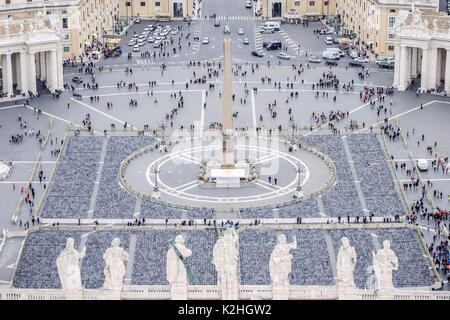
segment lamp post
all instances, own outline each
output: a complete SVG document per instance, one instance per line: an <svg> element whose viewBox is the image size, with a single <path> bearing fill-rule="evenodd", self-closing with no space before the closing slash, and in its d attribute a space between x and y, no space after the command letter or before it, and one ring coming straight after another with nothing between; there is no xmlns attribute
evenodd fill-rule
<svg viewBox="0 0 450 320"><path fill-rule="evenodd" d="M303 192L301 184L301 163L297 161L295 170L298 175L298 182L297 187L295 192L295 196L298 198L303 197Z"/></svg>
<svg viewBox="0 0 450 320"><path fill-rule="evenodd" d="M155 174L155 184L151 198L157 200L158 200L161 198L159 190L158 181L158 175L160 171L159 164L157 160L151 170L152 173Z"/></svg>
<svg viewBox="0 0 450 320"><path fill-rule="evenodd" d="M295 131L297 127L297 126L294 120L290 120L288 124L288 126L292 128L291 143L294 147L295 145Z"/></svg>

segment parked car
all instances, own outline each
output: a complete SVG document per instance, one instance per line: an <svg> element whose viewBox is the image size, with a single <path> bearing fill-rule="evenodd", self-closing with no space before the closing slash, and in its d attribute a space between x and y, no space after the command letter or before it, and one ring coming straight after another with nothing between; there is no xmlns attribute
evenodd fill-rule
<svg viewBox="0 0 450 320"><path fill-rule="evenodd" d="M204 37L202 41L203 44L208 44L209 42L209 38L208 37Z"/></svg>
<svg viewBox="0 0 450 320"><path fill-rule="evenodd" d="M154 40L156 41L153 43L153 48L159 48L161 43L162 42L158 40Z"/></svg>
<svg viewBox="0 0 450 320"><path fill-rule="evenodd" d="M289 55L284 52L279 52L277 55L278 58L288 60L291 58Z"/></svg>
<svg viewBox="0 0 450 320"><path fill-rule="evenodd" d="M134 46L136 44L136 40L130 40L128 43L129 46Z"/></svg>
<svg viewBox="0 0 450 320"><path fill-rule="evenodd" d="M220 25L220 21L217 19L215 19L214 24L215 27L219 27Z"/></svg>
<svg viewBox="0 0 450 320"><path fill-rule="evenodd" d="M427 171L428 169L428 164L427 160L423 159L417 159L416 162L417 166L420 172L421 171Z"/></svg>
<svg viewBox="0 0 450 320"><path fill-rule="evenodd" d="M339 63L335 60L326 59L325 62L326 65L335 66L339 65L337 64Z"/></svg>
<svg viewBox="0 0 450 320"><path fill-rule="evenodd" d="M352 61L349 62L349 66L352 67L362 67L362 63L357 61L352 60Z"/></svg>
<svg viewBox="0 0 450 320"><path fill-rule="evenodd" d="M72 81L78 84L81 83L83 83L83 79L79 76L74 76L72 79Z"/></svg>
<svg viewBox="0 0 450 320"><path fill-rule="evenodd" d="M264 53L262 52L256 51L252 51L251 54L253 56L259 57L263 57L264 55Z"/></svg>
<svg viewBox="0 0 450 320"><path fill-rule="evenodd" d="M134 52L138 52L140 49L140 48L139 44L138 44L134 46L133 49Z"/></svg>
<svg viewBox="0 0 450 320"><path fill-rule="evenodd" d="M251 8L252 6L252 5L251 1L247 1L245 5L246 8Z"/></svg>
<svg viewBox="0 0 450 320"><path fill-rule="evenodd" d="M223 31L225 34L230 34L231 32L231 30L229 26L227 25L225 25Z"/></svg>
<svg viewBox="0 0 450 320"><path fill-rule="evenodd" d="M269 26L266 26L261 29L261 33L266 34L274 33L275 32L274 28Z"/></svg>
<svg viewBox="0 0 450 320"><path fill-rule="evenodd" d="M152 43L156 40L152 37L149 37L147 41L149 42L147 43Z"/></svg>
<svg viewBox="0 0 450 320"><path fill-rule="evenodd" d="M271 41L270 43L265 46L266 50L277 50L282 48L282 44L281 41Z"/></svg>
<svg viewBox="0 0 450 320"><path fill-rule="evenodd" d="M243 40L243 44L248 45L249 43L249 42L248 38L244 38Z"/></svg>
<svg viewBox="0 0 450 320"><path fill-rule="evenodd" d="M334 44L333 43L333 38L329 37L326 37L324 41L325 41L325 44L330 45Z"/></svg>
<svg viewBox="0 0 450 320"><path fill-rule="evenodd" d="M308 62L315 63L320 63L321 61L321 59L319 57L312 55L308 57Z"/></svg>
<svg viewBox="0 0 450 320"><path fill-rule="evenodd" d="M352 51L349 55L350 57L354 59L358 57L359 55L360 54L356 51Z"/></svg>
<svg viewBox="0 0 450 320"><path fill-rule="evenodd" d="M379 68L392 69L394 68L394 63L390 63L385 61L378 63Z"/></svg>
<svg viewBox="0 0 450 320"><path fill-rule="evenodd" d="M141 19L139 18L138 17L135 21L135 23L139 23L137 24L141 23Z"/></svg>
<svg viewBox="0 0 450 320"><path fill-rule="evenodd" d="M321 35L325 35L332 34L333 32L327 28L324 28L320 30L319 34Z"/></svg>
<svg viewBox="0 0 450 320"><path fill-rule="evenodd" d="M369 61L369 59L367 58L361 57L357 57L359 58L355 58L354 61L355 61L363 63L368 63Z"/></svg>
<svg viewBox="0 0 450 320"><path fill-rule="evenodd" d="M238 35L243 35L244 33L244 32L243 28L239 28L238 31Z"/></svg>

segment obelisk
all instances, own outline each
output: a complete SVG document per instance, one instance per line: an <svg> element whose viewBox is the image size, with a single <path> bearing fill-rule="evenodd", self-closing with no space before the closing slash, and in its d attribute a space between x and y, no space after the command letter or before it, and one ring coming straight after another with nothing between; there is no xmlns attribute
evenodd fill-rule
<svg viewBox="0 0 450 320"><path fill-rule="evenodd" d="M233 132L233 116L232 93L232 63L231 40L228 35L224 40L223 44L224 52L223 77L223 85L222 102L223 106L222 115L222 138L223 142L222 153L222 168L231 168L235 166L234 157Z"/></svg>

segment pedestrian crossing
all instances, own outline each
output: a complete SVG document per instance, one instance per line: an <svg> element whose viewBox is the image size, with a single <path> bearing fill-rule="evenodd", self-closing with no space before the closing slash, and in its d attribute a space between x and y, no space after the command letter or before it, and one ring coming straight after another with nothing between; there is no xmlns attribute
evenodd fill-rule
<svg viewBox="0 0 450 320"><path fill-rule="evenodd" d="M216 16L216 19L220 21L246 21L261 20L261 17L247 16ZM215 19L211 17L207 17L206 20L203 16L202 20L206 21L213 20Z"/></svg>
<svg viewBox="0 0 450 320"><path fill-rule="evenodd" d="M200 46L201 32L201 28L198 26L197 26L192 29L192 33L191 36L193 40L191 43L191 50L193 50L195 52L199 51Z"/></svg>
<svg viewBox="0 0 450 320"><path fill-rule="evenodd" d="M255 29L254 33L255 49L257 51L262 51L263 47L263 41L261 33L259 32L260 31Z"/></svg>
<svg viewBox="0 0 450 320"><path fill-rule="evenodd" d="M283 30L280 30L279 33L283 39L285 45L286 45L292 49L296 55L301 56L299 55L304 55L304 51L301 46L300 44L296 44L294 40Z"/></svg>

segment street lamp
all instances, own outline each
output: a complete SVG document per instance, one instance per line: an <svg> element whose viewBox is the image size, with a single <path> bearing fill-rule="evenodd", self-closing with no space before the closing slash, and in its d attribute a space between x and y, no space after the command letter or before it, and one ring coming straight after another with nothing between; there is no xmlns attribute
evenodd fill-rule
<svg viewBox="0 0 450 320"><path fill-rule="evenodd" d="M158 200L161 198L159 190L158 181L158 175L160 171L159 164L157 160L151 170L152 173L155 174L155 184L151 198L151 199Z"/></svg>
<svg viewBox="0 0 450 320"><path fill-rule="evenodd" d="M303 197L303 192L301 184L301 163L298 161L297 161L295 170L298 175L298 182L297 187L295 193L296 198L300 198Z"/></svg>
<svg viewBox="0 0 450 320"><path fill-rule="evenodd" d="M288 126L292 128L291 143L293 145L295 145L295 131L297 128L297 126L294 120L290 120L288 124Z"/></svg>

